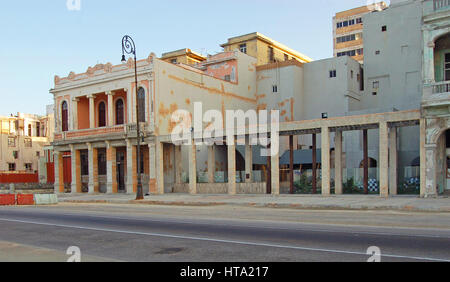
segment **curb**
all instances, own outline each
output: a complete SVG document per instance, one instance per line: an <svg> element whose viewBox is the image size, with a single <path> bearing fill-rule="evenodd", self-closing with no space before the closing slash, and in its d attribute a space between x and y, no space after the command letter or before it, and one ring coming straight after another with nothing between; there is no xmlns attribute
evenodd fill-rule
<svg viewBox="0 0 450 282"><path fill-rule="evenodd" d="M341 206L337 205L315 205L267 203L256 203L252 202L242 203L212 202L196 202L174 201L147 201L125 200L127 201L119 200L80 200L60 199L60 203L87 204L120 204L124 205L126 204L164 206L177 206L200 207L225 206L238 206L243 207L266 208L281 209L304 210L344 210L377 211L393 211L416 212L445 213L450 213L450 207L432 208L421 208L409 205L401 206L359 206L345 205Z"/></svg>

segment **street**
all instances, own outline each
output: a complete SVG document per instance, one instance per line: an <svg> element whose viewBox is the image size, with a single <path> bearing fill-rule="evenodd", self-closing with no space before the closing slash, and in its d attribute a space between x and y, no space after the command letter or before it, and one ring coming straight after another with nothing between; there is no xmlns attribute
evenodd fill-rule
<svg viewBox="0 0 450 282"><path fill-rule="evenodd" d="M366 251L371 247L377 247L381 252L381 261L450 261L450 213L415 213L384 211L328 211L275 209L220 206L208 207L65 204L47 207L0 207L0 261L65 261L70 257L65 253L70 246L80 247L82 261L100 261L227 262L290 262L347 261L366 262L371 256ZM35 252L45 254L40 257Z"/></svg>

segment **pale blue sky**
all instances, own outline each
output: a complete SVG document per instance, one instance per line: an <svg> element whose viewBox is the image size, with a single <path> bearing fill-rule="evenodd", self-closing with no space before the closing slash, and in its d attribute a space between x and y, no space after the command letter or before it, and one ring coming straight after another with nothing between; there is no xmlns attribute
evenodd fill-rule
<svg viewBox="0 0 450 282"><path fill-rule="evenodd" d="M110 62L114 64L120 63L121 51L121 38L127 33L135 39L139 58L145 58L153 51L159 56L164 52L185 48L190 48L198 52L212 54L221 51L220 44L225 43L227 38L257 31L315 59L332 57L332 17L336 12L367 4L365 0L220 0L170 0L166 1L138 0L81 0L81 11L69 11L66 6L66 0L17 0L2 2L0 13L1 38L0 47L0 116L19 112L45 114L45 105L54 103L48 89L53 87L53 75L67 76L70 71L85 72L88 67L100 63Z"/></svg>

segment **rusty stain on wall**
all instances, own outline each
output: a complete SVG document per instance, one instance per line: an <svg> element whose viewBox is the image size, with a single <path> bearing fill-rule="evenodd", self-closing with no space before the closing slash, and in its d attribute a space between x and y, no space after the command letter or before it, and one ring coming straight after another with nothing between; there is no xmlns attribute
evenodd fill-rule
<svg viewBox="0 0 450 282"><path fill-rule="evenodd" d="M195 87L208 91L211 94L216 94L220 95L224 97L233 98L237 99L256 104L256 100L251 98L240 96L234 93L228 92L225 91L223 82L221 85L221 89L216 89L218 88L204 86L203 84L198 83L191 81L186 80L173 75L168 75L169 78L182 83Z"/></svg>

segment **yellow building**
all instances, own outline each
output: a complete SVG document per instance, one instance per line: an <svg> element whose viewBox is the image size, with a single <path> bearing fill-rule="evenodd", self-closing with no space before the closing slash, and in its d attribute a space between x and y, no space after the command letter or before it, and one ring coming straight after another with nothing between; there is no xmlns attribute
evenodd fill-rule
<svg viewBox="0 0 450 282"><path fill-rule="evenodd" d="M334 57L346 56L350 56L361 63L363 63L364 59L363 29L363 15L376 10L383 10L389 6L384 2L380 2L373 4L364 6L336 13L335 17L333 17L333 37Z"/></svg>
<svg viewBox="0 0 450 282"><path fill-rule="evenodd" d="M182 49L175 51L169 52L162 54L161 60L175 64L179 63L189 65L194 65L201 62L205 61L206 59L205 57L189 49L185 48L186 49Z"/></svg>
<svg viewBox="0 0 450 282"><path fill-rule="evenodd" d="M276 41L257 32L249 34L243 35L231 38L228 39L228 42L221 45L224 49L225 52L232 51L237 49L244 53L256 58L258 66L276 62L286 61L294 59L300 62L305 63L311 62L313 60L307 56L296 51Z"/></svg>

